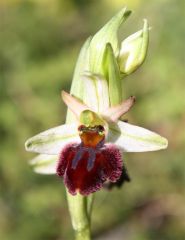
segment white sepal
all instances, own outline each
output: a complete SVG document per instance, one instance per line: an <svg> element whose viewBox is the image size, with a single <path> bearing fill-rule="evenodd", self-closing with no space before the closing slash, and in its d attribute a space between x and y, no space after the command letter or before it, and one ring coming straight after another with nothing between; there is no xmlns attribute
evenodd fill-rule
<svg viewBox="0 0 185 240"><path fill-rule="evenodd" d="M168 143L167 139L166 139L155 133L149 130L133 125L120 121L116 122L118 123L110 123L109 126L109 131L107 139L108 142L112 142L125 152L142 152L153 151L157 150L164 149L167 147Z"/></svg>
<svg viewBox="0 0 185 240"><path fill-rule="evenodd" d="M56 174L56 167L58 159L58 155L52 155L40 154L34 158L33 159L29 161L29 163L33 168L34 172L41 174Z"/></svg>
<svg viewBox="0 0 185 240"><path fill-rule="evenodd" d="M27 151L40 153L45 154L50 154L52 155L59 154L64 146L69 143L80 142L80 139L78 133L78 126L75 122L74 124L67 124L52 128L37 135L27 140L25 144L25 147Z"/></svg>

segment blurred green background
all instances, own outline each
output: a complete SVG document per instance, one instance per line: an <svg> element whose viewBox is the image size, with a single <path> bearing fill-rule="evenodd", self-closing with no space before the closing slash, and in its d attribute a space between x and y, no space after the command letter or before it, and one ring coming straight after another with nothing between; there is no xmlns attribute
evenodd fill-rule
<svg viewBox="0 0 185 240"><path fill-rule="evenodd" d="M0 142L0 239L9 240L64 240L72 239L73 233L68 213L64 187L62 182L56 176L36 175L27 163L35 155L24 151L24 143L26 139L44 130L63 123L65 119L66 108L60 98L61 89L69 90L74 67L80 48L87 37L95 32L122 7L126 5L135 12L122 27L120 33L120 40L142 27L142 19L147 18L151 27L149 52L145 63L139 70L127 78L125 82L126 94L137 96L137 103L128 116L130 122L148 128L161 134L169 139L169 149L160 152L146 153L125 154L128 169L132 179L131 183L124 184L123 188L108 192L104 190L97 193L94 207L92 224L93 236L98 239L157 240L180 240L185 239L185 132L185 98L183 73L185 60L184 37L184 12L185 6L183 0L135 0L121 1L95 0L91 1L83 0L8 0L0 2Z"/></svg>

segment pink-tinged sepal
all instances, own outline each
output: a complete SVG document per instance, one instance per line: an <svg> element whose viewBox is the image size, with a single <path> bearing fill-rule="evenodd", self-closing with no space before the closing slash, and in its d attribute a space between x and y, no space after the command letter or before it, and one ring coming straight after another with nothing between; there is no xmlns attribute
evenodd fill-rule
<svg viewBox="0 0 185 240"><path fill-rule="evenodd" d="M90 148L82 146L82 144L68 144L62 151L60 155L56 171L58 176L63 177L66 186L71 194L74 195L78 192L83 195L88 195L99 190L103 185L103 183L107 180L112 182L116 182L120 177L122 172L122 156L120 151L115 145L111 144L104 145L100 148Z"/></svg>

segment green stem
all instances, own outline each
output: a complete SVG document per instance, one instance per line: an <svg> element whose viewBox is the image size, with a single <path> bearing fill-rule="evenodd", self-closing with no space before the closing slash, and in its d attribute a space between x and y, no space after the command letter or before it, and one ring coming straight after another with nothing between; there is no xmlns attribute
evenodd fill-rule
<svg viewBox="0 0 185 240"><path fill-rule="evenodd" d="M94 194L90 194L92 195L88 196L87 201L87 211L89 219L90 222L91 220L91 215L93 206L94 198Z"/></svg>
<svg viewBox="0 0 185 240"><path fill-rule="evenodd" d="M84 229L80 231L76 231L75 234L75 240L91 240L90 234L90 230L87 226L87 228L84 228Z"/></svg>
<svg viewBox="0 0 185 240"><path fill-rule="evenodd" d="M67 193L67 197L68 201L69 209L71 217L73 228L75 232L75 240L89 240L91 239L90 234L90 214L88 210L88 206L87 197L81 196L83 195L78 194L75 196L70 195L72 194Z"/></svg>

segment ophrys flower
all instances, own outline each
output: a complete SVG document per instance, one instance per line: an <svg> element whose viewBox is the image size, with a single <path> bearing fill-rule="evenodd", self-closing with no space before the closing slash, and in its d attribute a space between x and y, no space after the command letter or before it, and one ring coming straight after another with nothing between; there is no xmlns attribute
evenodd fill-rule
<svg viewBox="0 0 185 240"><path fill-rule="evenodd" d="M57 154L57 159L52 170L60 176L64 178L64 182L70 193L75 194L78 192L83 195L87 195L100 189L105 181L108 180L114 182L120 178L123 166L122 157L122 152L136 152L157 150L166 148L168 141L157 134L143 128L135 126L125 122L120 121L119 118L131 108L136 98L131 97L117 106L111 107L108 108L101 113L95 113L91 108L72 96L63 91L62 97L69 109L76 115L76 122L72 124L66 124L46 131L30 139L26 143L26 150L46 154Z"/></svg>

